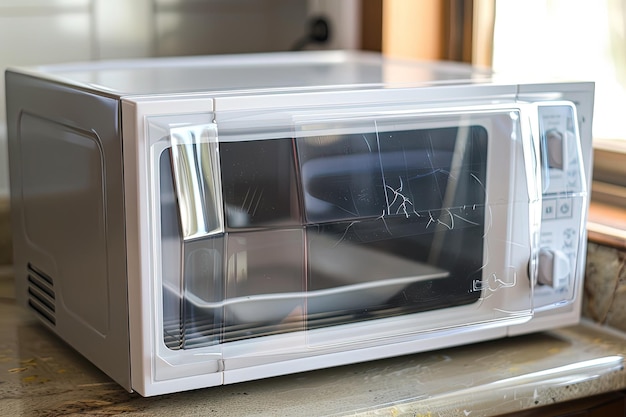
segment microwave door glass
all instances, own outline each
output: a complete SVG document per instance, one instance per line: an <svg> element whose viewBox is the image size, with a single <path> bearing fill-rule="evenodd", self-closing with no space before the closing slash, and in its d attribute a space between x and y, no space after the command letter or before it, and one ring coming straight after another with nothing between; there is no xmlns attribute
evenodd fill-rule
<svg viewBox="0 0 626 417"><path fill-rule="evenodd" d="M317 308L317 297L309 298L309 326L315 326L314 316L323 314L341 317L341 322L397 315L467 304L478 300L480 293L472 291L473 281L481 279L483 252L487 136L485 130L479 127L396 131L376 131L366 134L300 138L297 143L301 172L307 230L307 247L309 259L307 282L309 293L369 284L379 297L363 297L357 292L353 295L346 291L345 302L332 305L324 301L325 309ZM365 305L353 305L360 299Z"/></svg>
<svg viewBox="0 0 626 417"><path fill-rule="evenodd" d="M222 193L225 224L224 232L184 243L176 206L170 153L162 152L159 160L163 290L164 338L171 349L199 347L272 334L327 327L476 303L482 294L473 287L481 280L484 248L488 133L481 125L383 131L375 128L363 133L243 141L219 142Z"/></svg>

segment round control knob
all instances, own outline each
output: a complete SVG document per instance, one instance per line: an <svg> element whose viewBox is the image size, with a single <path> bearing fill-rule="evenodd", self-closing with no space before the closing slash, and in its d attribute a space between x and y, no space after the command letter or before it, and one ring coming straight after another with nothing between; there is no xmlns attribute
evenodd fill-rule
<svg viewBox="0 0 626 417"><path fill-rule="evenodd" d="M539 284L547 285L557 289L562 288L567 286L570 273L570 261L566 254L561 251L547 248L542 248L539 253L538 266L538 273L537 280Z"/></svg>

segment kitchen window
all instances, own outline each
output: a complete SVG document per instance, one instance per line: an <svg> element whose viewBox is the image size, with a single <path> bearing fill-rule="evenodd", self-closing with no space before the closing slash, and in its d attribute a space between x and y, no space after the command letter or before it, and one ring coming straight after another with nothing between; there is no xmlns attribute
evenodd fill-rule
<svg viewBox="0 0 626 417"><path fill-rule="evenodd" d="M522 2L495 0L493 43L493 67L495 71L520 73L525 75L552 76L589 80L596 82L594 110L594 166L589 228L590 239L624 246L626 241L626 124L624 120L626 116L626 3L620 0L529 0Z"/></svg>

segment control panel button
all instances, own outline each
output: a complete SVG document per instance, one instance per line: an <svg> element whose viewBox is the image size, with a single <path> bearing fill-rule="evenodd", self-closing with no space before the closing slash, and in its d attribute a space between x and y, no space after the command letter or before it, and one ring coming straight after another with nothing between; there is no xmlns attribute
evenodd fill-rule
<svg viewBox="0 0 626 417"><path fill-rule="evenodd" d="M557 289L567 287L570 273L570 263L566 254L559 250L545 249L541 249L539 254L538 275L537 280L539 284L547 285Z"/></svg>
<svg viewBox="0 0 626 417"><path fill-rule="evenodd" d="M545 199L542 203L542 220L549 220L557 218L557 201L553 199Z"/></svg>
<svg viewBox="0 0 626 417"><path fill-rule="evenodd" d="M563 153L564 147L564 137L563 133L556 129L549 129L545 134L546 146L548 154L548 163L549 167L562 170L564 169L564 157Z"/></svg>
<svg viewBox="0 0 626 417"><path fill-rule="evenodd" d="M558 199L556 202L556 218L568 218L572 217L572 206L573 202L571 198L566 198L562 199Z"/></svg>

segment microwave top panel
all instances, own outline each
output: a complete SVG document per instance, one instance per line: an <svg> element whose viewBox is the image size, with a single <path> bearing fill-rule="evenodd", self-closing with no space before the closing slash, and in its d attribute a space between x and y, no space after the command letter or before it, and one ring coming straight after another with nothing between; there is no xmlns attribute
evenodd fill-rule
<svg viewBox="0 0 626 417"><path fill-rule="evenodd" d="M331 51L308 51L296 53L272 53L248 55L232 55L158 58L147 60L126 60L45 66L25 70L33 70L40 77L44 76L62 83L108 93L114 96L153 95L202 92L215 95L233 93L268 91L308 92L364 89L401 88L421 86L480 84L492 81L492 71L451 62L419 62L381 57L379 54L363 52Z"/></svg>

